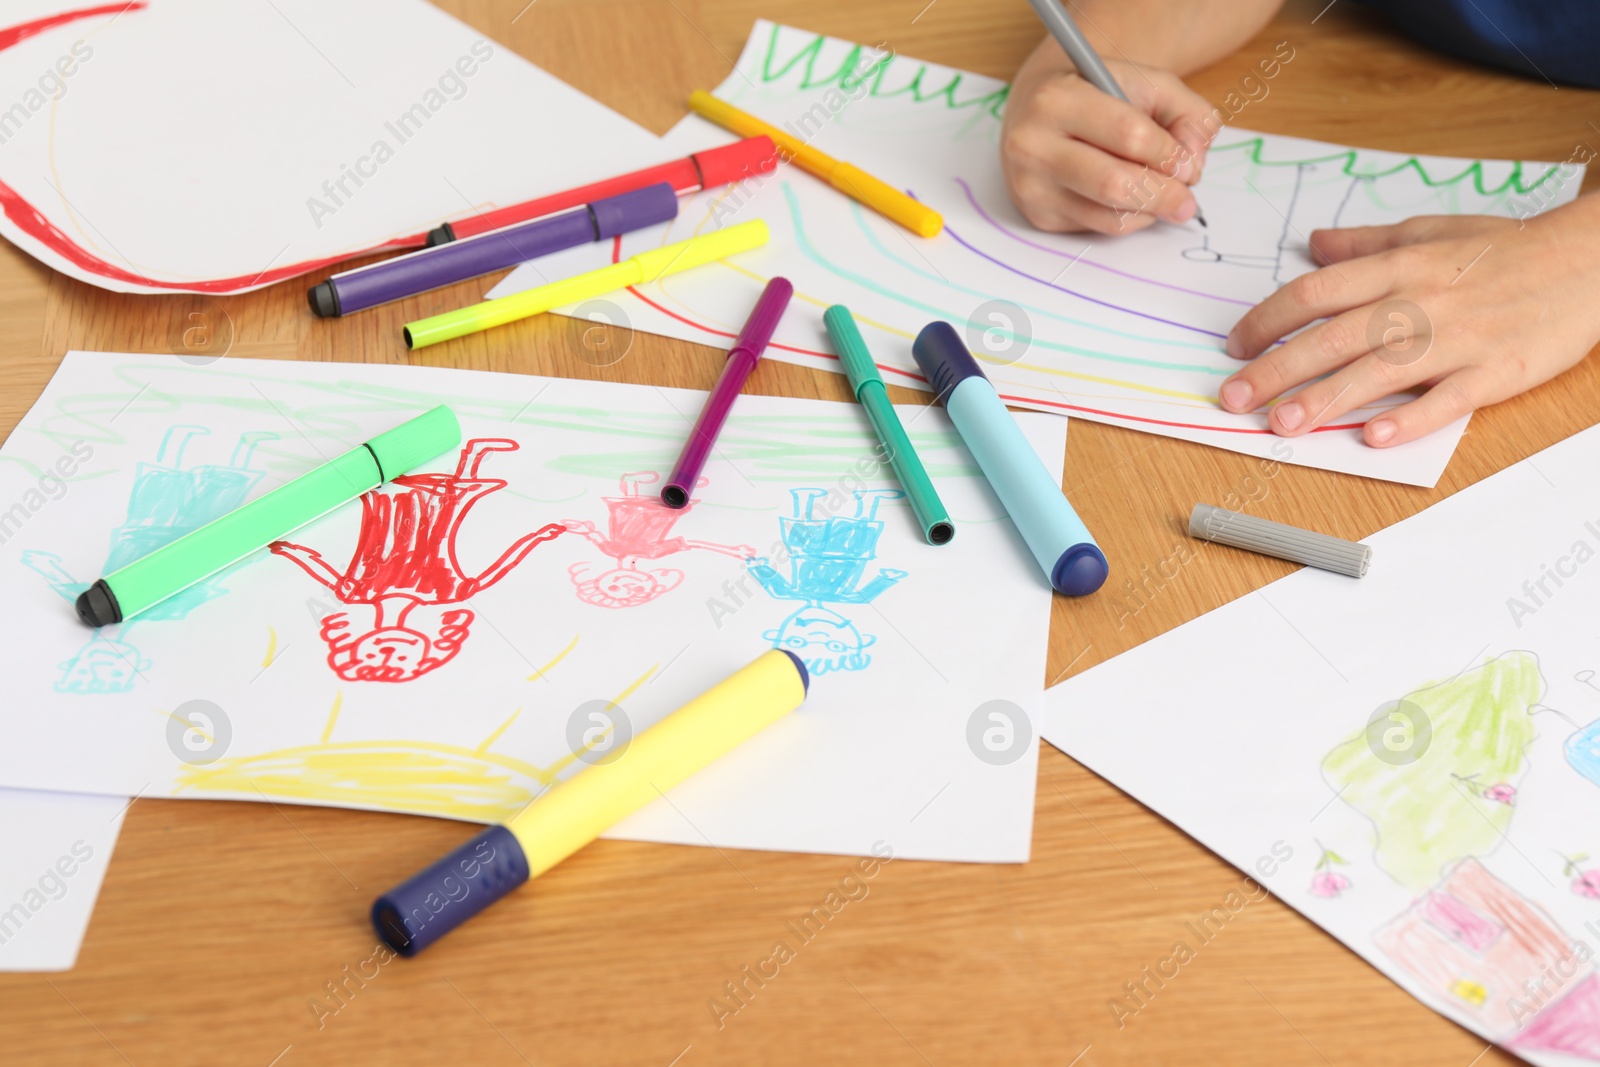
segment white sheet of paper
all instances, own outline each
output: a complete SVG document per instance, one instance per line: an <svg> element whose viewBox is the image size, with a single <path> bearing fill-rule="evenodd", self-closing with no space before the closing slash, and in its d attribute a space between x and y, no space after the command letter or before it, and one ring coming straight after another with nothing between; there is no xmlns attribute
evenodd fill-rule
<svg viewBox="0 0 1600 1067"><path fill-rule="evenodd" d="M0 859L0 971L61 971L73 968L129 802L126 797L0 789L0 818L6 827Z"/></svg>
<svg viewBox="0 0 1600 1067"><path fill-rule="evenodd" d="M670 513L654 497L704 399L702 392L426 368L72 353L1 451L0 598L12 606L0 666L13 679L0 783L109 793L281 800L410 811L484 821L503 819L627 732L640 730L777 643L807 659L814 679L806 706L614 831L620 836L718 846L857 853L885 841L897 856L1003 862L1028 856L1037 747L1032 720L1044 675L1051 591L939 407L902 412L959 531L946 547L925 544L856 404L741 396L690 509ZM301 528L278 553L264 552L121 625L90 633L75 619L70 600L103 572L441 402L453 406L473 447L440 458L419 474ZM1050 470L1063 465L1065 420L1026 414L1020 422ZM73 746L60 745L60 715L75 723ZM528 539L551 524L568 526L552 540Z"/></svg>
<svg viewBox="0 0 1600 1067"><path fill-rule="evenodd" d="M1047 692L1044 737L1170 819L1338 938L1435 1010L1536 1063L1600 1062L1600 982L1592 958L1600 944L1600 672L1600 488L1600 429L1594 427L1369 538L1372 570L1360 581L1307 568L1078 675ZM1222 546L1196 547L1202 554L1235 552Z"/></svg>
<svg viewBox="0 0 1600 1067"><path fill-rule="evenodd" d="M666 147L652 134L421 0L321 3L305 0L240 5L177 0L87 5L57 1L9 4L0 30L75 11L0 50L0 82L10 109L0 111L0 234L57 270L103 288L129 292L248 290L484 210L660 162Z"/></svg>
<svg viewBox="0 0 1600 1067"><path fill-rule="evenodd" d="M1307 237L1318 226L1388 224L1416 214L1533 212L1577 195L1582 166L1416 157L1226 128L1217 135L1198 194L1211 226L1166 224L1117 238L1048 235L1033 230L1011 203L1000 172L998 146L1003 82L901 56L886 58L848 42L758 21L734 71L715 95L932 204L947 220L943 235L922 240L793 166L685 202L675 223L622 237L622 256L759 216L773 231L767 247L574 310L583 315L712 345L728 346L755 291L769 275L788 276L797 288L796 305L779 329L772 358L839 371L820 316L830 303L845 303L862 319L863 333L891 383L926 389L911 356L911 340L928 321L944 318L963 330L1000 392L1012 403L1112 423L1279 460L1418 485L1436 484L1467 420L1406 446L1375 451L1360 442L1360 424L1401 397L1375 403L1291 443L1268 432L1265 412L1233 416L1214 403L1220 382L1240 367L1221 347L1233 322L1282 283L1310 270ZM613 249L589 247L525 264L490 291L501 295L608 262ZM666 137L677 152L728 142L730 135L691 115ZM1374 347L1399 322L1384 312ZM1416 319L1413 307L1394 307L1393 314Z"/></svg>

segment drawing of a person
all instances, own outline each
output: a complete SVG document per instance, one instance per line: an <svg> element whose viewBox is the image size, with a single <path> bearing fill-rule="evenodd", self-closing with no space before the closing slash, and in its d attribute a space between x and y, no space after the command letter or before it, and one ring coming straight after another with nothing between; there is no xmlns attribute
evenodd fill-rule
<svg viewBox="0 0 1600 1067"><path fill-rule="evenodd" d="M180 425L171 427L164 436L155 462L137 464L125 521L111 533L111 547L100 574L108 574L181 537L242 505L264 472L249 467L256 444L279 435L259 430L241 434L228 465L204 464L185 470L182 465L183 454L192 438L211 433L204 426ZM90 694L127 692L150 663L128 639L134 625L185 618L192 610L228 592L221 584L223 571L155 605L115 629L115 638L100 631L70 658L58 664L62 672L54 686L57 691ZM24 551L21 563L40 574L57 594L72 603L90 585L71 576L58 554L41 551Z"/></svg>
<svg viewBox="0 0 1600 1067"><path fill-rule="evenodd" d="M865 650L877 640L873 635L862 635L850 620L826 605L868 604L908 575L904 570L880 568L874 577L862 585L867 563L874 559L884 523L875 519L878 504L904 495L900 490L858 490L853 493L855 512L852 517L829 516L815 517L815 504L829 494L824 489L793 489L794 516L780 518L780 534L789 553L790 575L784 576L763 556L747 561L749 572L769 595L779 600L797 600L803 603L779 627L762 635L776 647L798 654L810 672L819 675L833 671L865 669L872 660Z"/></svg>
<svg viewBox="0 0 1600 1067"><path fill-rule="evenodd" d="M459 604L497 583L539 545L566 532L562 524L549 524L519 538L476 576L465 573L456 556L456 540L465 517L480 499L509 485L505 480L479 477L479 465L490 452L518 450L517 441L482 438L465 442L455 473L406 474L391 481L398 491L373 490L363 495L360 532L352 557L342 573L333 569L315 549L282 541L272 544L271 551L292 561L346 605L361 607L372 619L363 633L353 634L349 612L335 612L322 620L321 635L330 650L326 661L343 678L354 681L407 682L452 660L469 633L474 613L464 608L437 611L426 625L411 620L414 609Z"/></svg>
<svg viewBox="0 0 1600 1067"><path fill-rule="evenodd" d="M683 571L670 568L641 569L639 561L653 561L695 548L721 553L743 560L755 555L754 549L746 545L733 546L669 536L673 526L695 506L693 499L682 509L667 508L654 493L641 493L640 488L660 480L655 471L623 474L620 480L621 496L602 498L608 509L608 532L602 536L591 521L562 520L567 529L596 545L603 554L613 559L617 565L594 574L587 562L574 563L568 570L580 601L605 608L626 608L645 604L676 588L683 581ZM701 477L695 488L703 488L708 480Z"/></svg>

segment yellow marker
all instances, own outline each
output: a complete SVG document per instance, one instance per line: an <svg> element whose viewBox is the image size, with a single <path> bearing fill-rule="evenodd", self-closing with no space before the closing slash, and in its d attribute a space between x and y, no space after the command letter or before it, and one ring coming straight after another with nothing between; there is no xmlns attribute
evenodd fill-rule
<svg viewBox="0 0 1600 1067"><path fill-rule="evenodd" d="M408 348L417 349L498 326L635 285L651 283L662 277L764 245L770 237L764 221L753 220L639 254L623 261L587 273L407 324L403 332Z"/></svg>
<svg viewBox="0 0 1600 1067"><path fill-rule="evenodd" d="M809 679L803 663L791 653L774 648L605 757L547 791L506 824L493 826L374 901L371 917L379 936L400 955L412 956L531 877L537 877L614 825L798 707L806 696Z"/></svg>
<svg viewBox="0 0 1600 1067"><path fill-rule="evenodd" d="M937 212L895 188L852 165L832 158L785 132L703 91L691 92L689 103L691 110L712 122L744 137L767 136L779 147L780 156L830 184L836 189L864 204L922 237L934 237L943 229L943 219Z"/></svg>
<svg viewBox="0 0 1600 1067"><path fill-rule="evenodd" d="M1451 987L1451 991L1458 997L1476 1006L1481 1006L1487 999L1488 991L1482 984L1468 979L1462 978L1455 981Z"/></svg>

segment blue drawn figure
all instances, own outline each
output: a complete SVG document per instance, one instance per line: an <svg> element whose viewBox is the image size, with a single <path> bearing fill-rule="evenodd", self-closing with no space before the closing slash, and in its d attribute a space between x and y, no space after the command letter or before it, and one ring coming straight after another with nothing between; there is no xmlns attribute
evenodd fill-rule
<svg viewBox="0 0 1600 1067"><path fill-rule="evenodd" d="M1596 785L1600 787L1600 720L1596 720L1572 735L1565 744L1565 755L1569 764L1576 772Z"/></svg>
<svg viewBox="0 0 1600 1067"><path fill-rule="evenodd" d="M814 517L815 503L829 495L827 489L793 489L794 516L780 518L780 532L789 556L790 573L787 577L779 573L764 556L747 561L749 572L769 595L778 600L795 600L803 602L778 628L762 634L777 647L797 654L812 674L865 669L872 659L865 651L877 638L861 634L850 620L826 605L868 604L905 577L906 571L880 568L875 577L861 585L867 564L874 559L884 524L875 518L879 502L904 496L900 490L859 490L854 492L855 514L851 517L832 516Z"/></svg>
<svg viewBox="0 0 1600 1067"><path fill-rule="evenodd" d="M183 469L182 458L191 439L211 432L202 426L173 425L163 438L155 461L137 464L125 522L111 533L109 554L99 574L109 574L240 506L264 472L249 467L254 448L263 440L277 439L277 433L254 431L241 434L227 466L209 464ZM56 691L91 694L125 692L151 663L127 639L135 623L181 619L198 606L226 593L217 574L141 613L135 620L119 626L114 638L99 630L73 657L60 663L62 674L55 684ZM68 574L60 557L47 551L24 551L21 562L42 576L55 592L72 603L89 584Z"/></svg>

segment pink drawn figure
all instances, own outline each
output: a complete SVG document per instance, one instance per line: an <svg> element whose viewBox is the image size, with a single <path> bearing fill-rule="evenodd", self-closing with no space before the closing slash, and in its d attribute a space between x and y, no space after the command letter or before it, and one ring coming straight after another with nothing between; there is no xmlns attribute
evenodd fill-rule
<svg viewBox="0 0 1600 1067"><path fill-rule="evenodd" d="M498 582L537 546L566 532L562 524L549 524L519 538L480 574L467 575L456 557L456 540L466 515L480 499L507 486L504 480L479 477L479 467L487 453L518 450L517 441L484 437L464 443L455 473L406 474L392 480L398 492L371 491L362 496L361 525L356 548L343 574L333 569L314 548L279 541L270 550L291 560L345 604L371 612L371 624L359 635L352 633L350 612L335 612L322 619L321 636L329 647L328 664L343 678L353 681L407 682L450 662L468 635L474 613L464 608L438 611L429 625L415 624L410 617L414 610L462 603Z"/></svg>
<svg viewBox="0 0 1600 1067"><path fill-rule="evenodd" d="M1350 879L1333 868L1337 865L1343 865L1347 862L1336 853L1322 845L1319 840L1318 847L1322 850L1309 889L1311 895L1331 899L1339 896L1352 885Z"/></svg>
<svg viewBox="0 0 1600 1067"><path fill-rule="evenodd" d="M561 520L566 529L590 541L617 565L594 574L588 562L574 563L568 570L580 601L597 606L618 609L644 605L677 587L685 577L682 571L670 568L641 569L640 561L653 561L691 549L710 550L742 560L755 556L754 549L746 545L728 545L669 536L673 526L694 507L695 500L679 510L666 507L654 493L641 493L640 488L657 482L660 476L654 472L625 473L619 481L621 496L602 498L608 509L608 532L603 536L591 522L573 519ZM709 480L701 477L695 488L703 488Z"/></svg>
<svg viewBox="0 0 1600 1067"><path fill-rule="evenodd" d="M1510 806L1514 805L1517 789L1508 783L1498 783L1484 789L1481 794L1485 799Z"/></svg>
<svg viewBox="0 0 1600 1067"><path fill-rule="evenodd" d="M1558 852L1564 862L1563 876L1573 879L1570 884L1571 891L1575 894L1589 899L1600 900L1600 868L1584 870L1582 864L1590 858L1583 852L1575 856L1568 856Z"/></svg>

